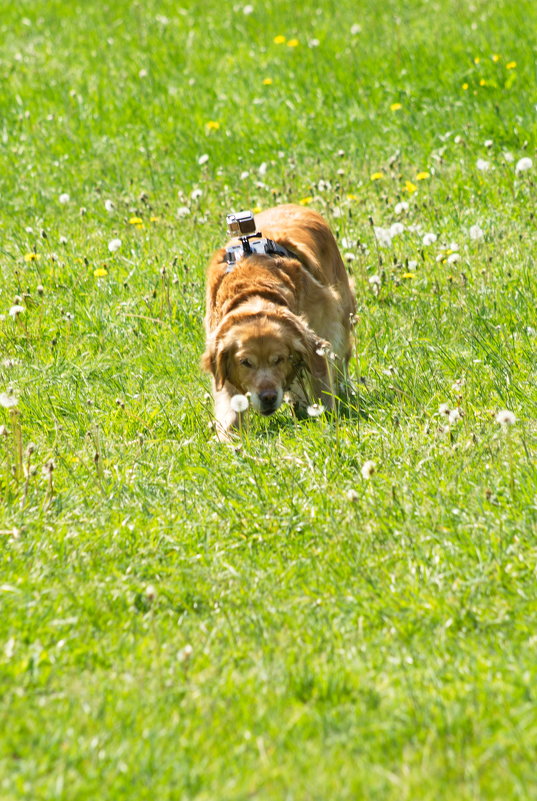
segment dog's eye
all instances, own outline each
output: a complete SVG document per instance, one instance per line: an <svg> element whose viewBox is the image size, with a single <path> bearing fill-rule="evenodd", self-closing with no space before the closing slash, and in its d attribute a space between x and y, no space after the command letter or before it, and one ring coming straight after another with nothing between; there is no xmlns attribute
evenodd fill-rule
<svg viewBox="0 0 537 801"><path fill-rule="evenodd" d="M250 360L245 358L246 359L241 359L240 362L241 365L247 368L252 368L253 366Z"/></svg>
<svg viewBox="0 0 537 801"><path fill-rule="evenodd" d="M284 356L277 356L274 360L274 365L277 365L284 361Z"/></svg>

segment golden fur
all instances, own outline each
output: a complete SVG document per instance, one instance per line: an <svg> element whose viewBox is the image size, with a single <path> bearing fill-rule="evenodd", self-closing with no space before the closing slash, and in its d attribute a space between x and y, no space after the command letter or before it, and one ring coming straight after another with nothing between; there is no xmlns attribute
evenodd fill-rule
<svg viewBox="0 0 537 801"><path fill-rule="evenodd" d="M333 406L334 386L333 363L327 354L335 354L335 365L344 373L351 354L351 318L355 311L355 301L350 282L333 235L324 219L315 211L294 205L284 205L256 214L257 231L292 251L298 258L255 254L243 259L229 272L223 247L213 255L208 268L205 324L208 343L201 362L204 369L212 374L218 435L225 437L227 431L236 425L238 416L231 406L231 397L249 393L252 406L264 415L272 414L280 405L286 392L290 391L297 402L303 405L308 402L299 379L303 369L310 375L313 398L329 409Z"/></svg>

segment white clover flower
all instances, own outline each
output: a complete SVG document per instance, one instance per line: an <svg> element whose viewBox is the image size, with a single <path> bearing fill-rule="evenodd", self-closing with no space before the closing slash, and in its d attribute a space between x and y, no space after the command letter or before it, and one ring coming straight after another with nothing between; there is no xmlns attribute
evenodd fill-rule
<svg viewBox="0 0 537 801"><path fill-rule="evenodd" d="M405 201L401 201L396 204L394 208L394 212L398 215L407 212L409 209L409 204Z"/></svg>
<svg viewBox="0 0 537 801"><path fill-rule="evenodd" d="M17 304L14 304L9 310L9 314L12 318L16 319L19 315L25 312L25 307L21 305Z"/></svg>
<svg viewBox="0 0 537 801"><path fill-rule="evenodd" d="M198 164L201 166L205 164L209 161L209 155L207 154L202 154L198 159Z"/></svg>
<svg viewBox="0 0 537 801"><path fill-rule="evenodd" d="M233 411L239 413L243 412L247 410L249 405L249 400L245 395L241 394L237 394L232 397L230 401L230 405Z"/></svg>
<svg viewBox="0 0 537 801"><path fill-rule="evenodd" d="M508 410L503 410L498 412L495 418L496 422L501 425L505 427L510 426L515 424L516 420L514 413Z"/></svg>
<svg viewBox="0 0 537 801"><path fill-rule="evenodd" d="M190 208L187 206L182 206L177 209L177 216L181 218L184 217L188 216L190 213Z"/></svg>
<svg viewBox="0 0 537 801"><path fill-rule="evenodd" d="M4 392L0 394L0 406L4 408L11 408L17 405L18 401L15 395L10 392Z"/></svg>
<svg viewBox="0 0 537 801"><path fill-rule="evenodd" d="M109 213L113 211L115 207L115 206L112 200L108 199L104 201L105 210Z"/></svg>
<svg viewBox="0 0 537 801"><path fill-rule="evenodd" d="M321 404L315 403L307 407L307 414L311 417L317 417L323 414L326 408Z"/></svg>
<svg viewBox="0 0 537 801"><path fill-rule="evenodd" d="M392 238L403 233L405 229L402 223L398 222L396 222L391 225L389 229L389 234Z"/></svg>
<svg viewBox="0 0 537 801"><path fill-rule="evenodd" d="M114 252L118 250L121 247L122 243L121 239L117 238L115 238L108 243L108 248L110 252Z"/></svg>
<svg viewBox="0 0 537 801"><path fill-rule="evenodd" d="M367 480L371 478L371 476L375 473L376 469L376 463L371 460L367 460L362 466L361 471L362 477Z"/></svg>
<svg viewBox="0 0 537 801"><path fill-rule="evenodd" d="M427 233L422 237L422 242L424 246L429 246L437 241L437 237L436 234L432 233Z"/></svg>
<svg viewBox="0 0 537 801"><path fill-rule="evenodd" d="M58 199L61 204L66 204L70 202L70 195L67 193L64 193L60 194Z"/></svg>
<svg viewBox="0 0 537 801"><path fill-rule="evenodd" d="M490 168L490 162L487 161L483 159L479 158L476 162L476 166L478 170L483 171L488 171Z"/></svg>
<svg viewBox="0 0 537 801"><path fill-rule="evenodd" d="M533 165L532 159L528 157L525 157L520 159L517 163L515 168L515 172L518 173L530 170Z"/></svg>
<svg viewBox="0 0 537 801"><path fill-rule="evenodd" d="M481 227L477 224L474 225L469 228L469 235L471 240L476 241L481 241L484 237L484 232Z"/></svg>

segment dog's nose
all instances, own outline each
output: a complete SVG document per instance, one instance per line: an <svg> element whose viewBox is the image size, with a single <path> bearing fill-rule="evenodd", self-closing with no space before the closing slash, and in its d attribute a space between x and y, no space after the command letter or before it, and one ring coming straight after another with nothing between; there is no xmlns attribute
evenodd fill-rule
<svg viewBox="0 0 537 801"><path fill-rule="evenodd" d="M259 392L259 398L262 412L269 414L275 410L277 399L277 394L276 390L272 389L266 389Z"/></svg>

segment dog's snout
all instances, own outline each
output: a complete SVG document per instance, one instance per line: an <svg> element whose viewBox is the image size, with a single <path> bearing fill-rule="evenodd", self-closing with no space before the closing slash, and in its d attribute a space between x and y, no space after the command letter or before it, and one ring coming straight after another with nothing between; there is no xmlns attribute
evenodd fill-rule
<svg viewBox="0 0 537 801"><path fill-rule="evenodd" d="M263 412L268 414L275 410L277 403L278 398L278 394L276 390L271 388L272 389L265 389L259 392L259 397L261 408Z"/></svg>

